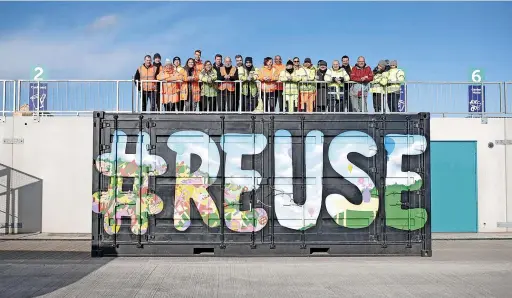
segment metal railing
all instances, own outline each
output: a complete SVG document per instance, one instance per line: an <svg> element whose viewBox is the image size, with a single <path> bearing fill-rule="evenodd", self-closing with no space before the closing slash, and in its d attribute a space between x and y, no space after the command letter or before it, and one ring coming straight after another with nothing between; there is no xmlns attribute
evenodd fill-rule
<svg viewBox="0 0 512 298"><path fill-rule="evenodd" d="M504 110L506 114L512 114L512 82L506 82L504 88L504 105L505 105L503 110Z"/></svg>
<svg viewBox="0 0 512 298"><path fill-rule="evenodd" d="M388 90L388 86L379 86L373 83L364 84L350 81L336 84L332 82L316 81L283 82L275 81L263 84L259 81L221 81L201 82L171 81L167 82L154 80L145 81L121 80L50 80L46 81L10 80L0 81L0 89L1 103L0 116L4 117L18 112L34 115L78 115L89 114L94 111L123 112L180 113L180 112L215 113L390 113L406 113L429 112L434 116L452 116L503 117L512 115L511 101L512 82L487 82L483 83L461 82L420 82L410 81L395 85ZM140 85L155 83L154 93L148 92ZM235 85L220 89L219 85L227 83ZM153 95L155 107L153 111L147 111L151 106ZM471 93L475 90L475 99L471 98ZM147 104L143 104L143 99L147 99ZM276 88L279 82L282 88Z"/></svg>
<svg viewBox="0 0 512 298"><path fill-rule="evenodd" d="M0 121L2 121L6 118L4 117L10 115L15 111L14 105L16 98L16 82L13 80L0 80Z"/></svg>

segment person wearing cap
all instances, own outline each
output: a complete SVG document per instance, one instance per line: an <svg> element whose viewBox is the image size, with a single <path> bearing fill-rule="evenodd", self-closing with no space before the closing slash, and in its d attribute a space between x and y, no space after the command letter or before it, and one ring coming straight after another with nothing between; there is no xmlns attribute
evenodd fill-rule
<svg viewBox="0 0 512 298"><path fill-rule="evenodd" d="M398 68L396 60L390 60L390 69L384 73L387 79L387 84L386 88L387 96L387 102L389 111L394 112L399 112L400 89L401 85L405 82L405 74L403 70Z"/></svg>
<svg viewBox="0 0 512 298"><path fill-rule="evenodd" d="M350 77L344 68L340 66L339 60L333 60L331 68L327 70L324 80L329 83L327 88L328 94L328 100L329 112L339 112L344 111L344 102L348 100L348 96L345 98L345 88L346 82L350 81Z"/></svg>
<svg viewBox="0 0 512 298"><path fill-rule="evenodd" d="M299 74L303 74L302 82L299 85L300 94L299 109L302 111L313 112L315 106L316 98L316 83L307 83L310 82L314 82L315 80L316 68L312 66L311 59L305 57L304 62L302 69L304 70Z"/></svg>
<svg viewBox="0 0 512 298"><path fill-rule="evenodd" d="M244 63L242 55L238 54L235 57L235 66L237 69L239 75L240 73L240 72L244 67ZM238 102L240 102L243 100L240 90L242 82L241 83L240 81L235 83L235 97Z"/></svg>
<svg viewBox="0 0 512 298"><path fill-rule="evenodd" d="M178 109L177 105L180 101L179 93L180 89L180 85L176 81L184 81L183 73L178 72L175 67L172 63L170 59L166 59L163 67L161 72L157 76L157 80L163 81L161 95L162 93L162 104L163 108L167 111L175 111Z"/></svg>
<svg viewBox="0 0 512 298"><path fill-rule="evenodd" d="M373 104L375 112L383 112L383 107L386 101L386 93L385 88L387 84L387 79L385 74L384 76L386 66L386 62L384 60L380 60L376 68L376 72L374 72L374 77L372 83L371 81L371 86L370 91L372 92Z"/></svg>
<svg viewBox="0 0 512 298"><path fill-rule="evenodd" d="M223 57L221 54L216 54L214 58L214 60L213 69L216 70L217 76L218 74L217 81L221 81L220 68L225 65L222 63ZM217 89L217 101L220 105L221 103L222 111L226 110L225 109L225 102L224 104L222 97L221 99L221 94L220 90Z"/></svg>
<svg viewBox="0 0 512 298"><path fill-rule="evenodd" d="M137 70L134 76L134 82L137 86L138 90L141 94L142 104L142 111L146 111L147 107L147 101L150 100L150 111L156 111L156 82L147 82L150 81L156 81L156 78L158 69L152 64L152 60L150 55L146 55L144 58L144 62Z"/></svg>
<svg viewBox="0 0 512 298"><path fill-rule="evenodd" d="M219 84L219 89L221 96L221 102L223 106L226 105L226 109L231 112L238 111L239 103L239 98L236 98L236 88L235 83L238 79L238 71L236 67L232 65L232 61L230 57L226 56L224 60L224 65L220 67L220 73L219 80L224 82Z"/></svg>
<svg viewBox="0 0 512 298"><path fill-rule="evenodd" d="M279 79L279 74L277 70L273 66L273 59L270 57L265 57L263 63L264 65L259 70L257 74L258 79L261 83L261 92L263 99L265 111L275 112L276 101L275 92L276 88L276 84ZM283 111L283 102L279 100L279 109Z"/></svg>
<svg viewBox="0 0 512 298"><path fill-rule="evenodd" d="M177 56L173 58L173 63L176 69L176 71L180 72L184 70L184 69L181 65L181 61L180 57Z"/></svg>
<svg viewBox="0 0 512 298"><path fill-rule="evenodd" d="M204 66L199 75L199 79L201 84L201 100L199 104L200 111L218 112L222 110L220 101L217 101L218 86L215 82L218 76L216 71L213 67L211 61L207 60L204 64Z"/></svg>
<svg viewBox="0 0 512 298"><path fill-rule="evenodd" d="M294 67L294 63L292 60L288 60L285 69L281 71L279 77L279 81L283 82L283 94L285 106L284 112L297 112L298 108L299 88L299 84L303 79L305 70L299 65Z"/></svg>
<svg viewBox="0 0 512 298"><path fill-rule="evenodd" d="M352 84L351 82L350 84L350 77L349 80L346 80L344 84L343 85L343 99L340 103L344 104L342 105L344 106L340 107L341 110L346 112L351 110L351 108L349 109L350 104L349 97L349 90ZM341 66L349 76L351 75L350 59L348 55L344 55L341 59Z"/></svg>
<svg viewBox="0 0 512 298"><path fill-rule="evenodd" d="M388 71L390 68L390 60L388 59L384 60L380 60L383 61L384 61L385 65L386 65L384 69L384 71ZM379 71L378 66L378 64L373 70L373 72L374 74Z"/></svg>
<svg viewBox="0 0 512 298"><path fill-rule="evenodd" d="M317 107L316 111L321 112L325 112L327 107L327 84L325 81L325 76L328 69L327 68L327 62L323 60L319 60L317 64L317 68L315 76L315 81L317 81Z"/></svg>
<svg viewBox="0 0 512 298"><path fill-rule="evenodd" d="M371 67L367 65L363 56L359 56L356 65L352 68L350 76L353 83L350 89L350 110L356 112L367 112L367 98L369 89L369 85L373 80L373 73Z"/></svg>
<svg viewBox="0 0 512 298"><path fill-rule="evenodd" d="M201 60L201 50L197 49L199 50L195 50L194 54L195 66L196 67L198 71L200 71L204 68L203 63Z"/></svg>
<svg viewBox="0 0 512 298"><path fill-rule="evenodd" d="M156 77L158 77L158 74L162 71L161 56L159 53L155 53L153 57L153 65L157 68ZM161 95L160 97L161 92L160 91L161 87L161 83L157 83L156 88L156 110L159 111L160 109L160 105Z"/></svg>
<svg viewBox="0 0 512 298"><path fill-rule="evenodd" d="M256 82L257 78L258 69L254 67L252 57L246 57L244 65L238 68L239 78L242 82L242 86L241 90L242 96L242 112L251 112L255 110L257 103L258 87Z"/></svg>

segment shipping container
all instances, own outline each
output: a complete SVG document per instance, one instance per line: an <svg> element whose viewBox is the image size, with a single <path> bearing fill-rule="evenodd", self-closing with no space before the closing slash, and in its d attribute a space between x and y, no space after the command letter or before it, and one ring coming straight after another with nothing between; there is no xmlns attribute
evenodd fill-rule
<svg viewBox="0 0 512 298"><path fill-rule="evenodd" d="M189 255L240 256L385 255L406 255L431 256L430 187L430 117L428 113L406 114L134 114L94 112L92 243L92 256L153 255L170 256Z"/></svg>

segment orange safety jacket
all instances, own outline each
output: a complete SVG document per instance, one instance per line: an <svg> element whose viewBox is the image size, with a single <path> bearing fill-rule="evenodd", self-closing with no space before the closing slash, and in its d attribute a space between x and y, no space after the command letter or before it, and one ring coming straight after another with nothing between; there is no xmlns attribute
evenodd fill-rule
<svg viewBox="0 0 512 298"><path fill-rule="evenodd" d="M272 67L271 69L268 69L266 65L259 69L258 79L261 83L261 88L262 92L268 93L269 92L274 92L276 89L276 84L279 78L279 73L276 68ZM268 82L264 81L264 77L268 77L270 78L270 82Z"/></svg>
<svg viewBox="0 0 512 298"><path fill-rule="evenodd" d="M232 66L231 65L231 69L229 73L229 75L226 71L226 67L225 66L221 66L223 67L220 67L220 73L222 77L228 75L231 77L235 76L235 75L237 68L238 67ZM219 87L219 91L220 89L222 91L227 89L228 91L233 92L235 91L235 83L220 83Z"/></svg>
<svg viewBox="0 0 512 298"><path fill-rule="evenodd" d="M182 72L184 76L184 83L182 83L180 93L180 99L183 100L188 100L189 96L189 92L191 92L192 98L194 102L199 102L200 100L200 95L201 91L199 83L199 71L195 68L194 68L192 73L192 77L193 77L190 81L188 78L188 74L186 69L185 68Z"/></svg>
<svg viewBox="0 0 512 298"><path fill-rule="evenodd" d="M153 65L149 66L151 67L146 68L144 64L139 67L140 80L142 81L149 80L156 80L156 78L157 68ZM147 91L155 91L156 89L156 82L141 82L142 90Z"/></svg>
<svg viewBox="0 0 512 298"><path fill-rule="evenodd" d="M197 72L201 72L204 67L204 65L202 61L200 59L199 61L195 61L195 68L199 71Z"/></svg>
<svg viewBox="0 0 512 298"><path fill-rule="evenodd" d="M159 73L157 77L158 80L164 81L161 92L162 96L162 102L163 104L179 102L180 98L179 97L179 92L181 87L181 83L175 81L183 81L184 77L182 72L177 72L174 66L167 66L163 68L162 72Z"/></svg>

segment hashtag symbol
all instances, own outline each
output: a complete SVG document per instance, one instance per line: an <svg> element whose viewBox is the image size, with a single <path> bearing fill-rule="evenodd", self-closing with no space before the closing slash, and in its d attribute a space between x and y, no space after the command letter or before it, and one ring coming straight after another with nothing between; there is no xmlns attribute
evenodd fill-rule
<svg viewBox="0 0 512 298"><path fill-rule="evenodd" d="M126 154L127 135L121 131L115 131L112 146L112 152L103 154L97 157L95 165L97 170L104 175L110 177L108 190L104 192L97 192L93 194L93 212L104 215L104 229L109 234L119 233L122 217L128 217L132 220L130 224L132 233L137 234L145 234L148 227L148 216L160 213L163 209L163 201L155 194L149 193L149 176L158 176L164 174L167 169L167 165L162 157L155 155L150 155L147 149L150 139L148 133L142 133L138 134L137 150L136 154ZM134 178L133 189L127 192L122 192L123 178Z"/></svg>

